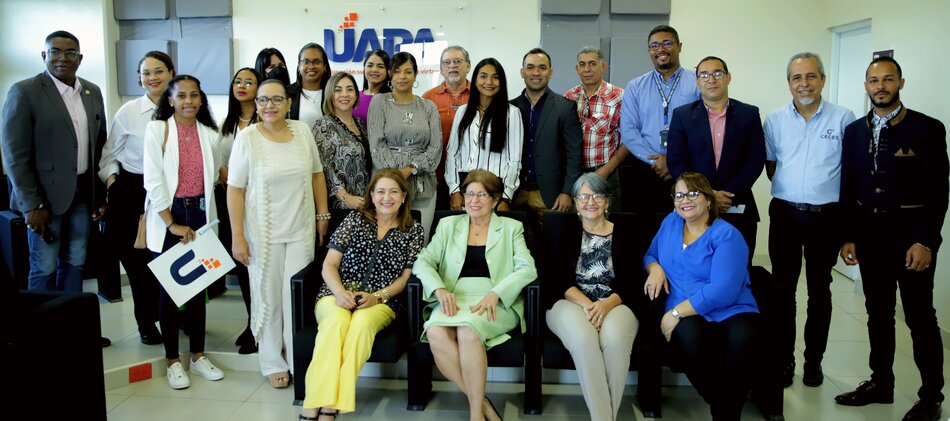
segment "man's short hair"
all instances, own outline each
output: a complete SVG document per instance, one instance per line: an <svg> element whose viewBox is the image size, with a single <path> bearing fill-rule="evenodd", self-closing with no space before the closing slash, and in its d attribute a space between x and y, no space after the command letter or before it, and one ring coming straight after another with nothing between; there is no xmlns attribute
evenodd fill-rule
<svg viewBox="0 0 950 421"><path fill-rule="evenodd" d="M654 34L664 32L672 34L674 39L675 39L676 43L681 43L679 38L678 33L675 29L668 25L658 25L652 29L648 35L648 41Z"/></svg>
<svg viewBox="0 0 950 421"><path fill-rule="evenodd" d="M550 55L544 50L540 48L534 48L530 50L523 56L522 66L524 66L524 63L527 57L528 56L534 54L543 54L548 59L549 65L550 66L552 65L552 61Z"/></svg>
<svg viewBox="0 0 950 421"><path fill-rule="evenodd" d="M77 51L79 49L80 43L77 37L71 33L63 30L59 30L50 34L46 37L45 42L46 46L49 46L53 38L65 38L74 41L77 47Z"/></svg>
<svg viewBox="0 0 950 421"><path fill-rule="evenodd" d="M598 59L602 61L605 60L601 49L593 46L584 46L578 51L577 56L578 61L581 54L590 54L592 53L597 54Z"/></svg>
<svg viewBox="0 0 950 421"><path fill-rule="evenodd" d="M445 48L440 55L440 60L448 51L455 50L461 52L466 62L471 63L469 54L467 50L461 46L457 45L452 45Z"/></svg>
<svg viewBox="0 0 950 421"><path fill-rule="evenodd" d="M899 79L902 79L902 71L901 67L897 61L893 57L887 56L880 56L873 59L868 65L868 69L875 64L881 62L885 62L892 63L896 67L898 74ZM867 69L866 74L867 76Z"/></svg>
<svg viewBox="0 0 950 421"><path fill-rule="evenodd" d="M791 65L795 60L802 59L807 59L812 58L816 60L818 67L820 75L823 80L826 76L824 70L823 63L819 55L811 52L802 52L792 56L788 63L787 68L787 80L790 80L791 76Z"/></svg>
<svg viewBox="0 0 950 421"><path fill-rule="evenodd" d="M694 70L697 74L698 78L698 69L700 65L707 61L716 60L721 63L723 67L723 71L728 74L729 72L728 67L725 61L719 57L713 56L707 56L700 60L700 61L696 66Z"/></svg>

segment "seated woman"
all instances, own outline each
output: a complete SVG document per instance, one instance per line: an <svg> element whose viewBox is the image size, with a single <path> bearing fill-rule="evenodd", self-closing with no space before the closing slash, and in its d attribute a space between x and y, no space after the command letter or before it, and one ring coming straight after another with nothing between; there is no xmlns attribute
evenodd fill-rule
<svg viewBox="0 0 950 421"><path fill-rule="evenodd" d="M315 308L318 330L312 359L305 378L306 395L300 420L331 420L340 412L355 411L355 389L359 371L370 356L376 334L387 326L406 309L402 293L410 275L410 270L423 244L423 228L410 217L411 200L406 179L396 169L384 169L374 174L369 183L364 206L358 211L351 212L331 236L322 272L324 283L321 287Z"/></svg>
<svg viewBox="0 0 950 421"><path fill-rule="evenodd" d="M661 320L661 331L672 346L675 358L685 366L687 376L699 393L709 405L713 420L738 420L749 389L751 351L758 321L758 307L752 294L747 263L748 248L742 236L736 228L719 218L719 209L715 194L706 178L697 172L685 172L676 180L673 197L675 211L665 218L644 259L644 265L649 274L643 292L651 299L655 299L663 288L667 293L666 311Z"/></svg>
<svg viewBox="0 0 950 421"><path fill-rule="evenodd" d="M501 198L503 187L500 179L487 170L472 170L460 187L464 191L466 214L447 217L441 220L429 245L420 254L412 270L423 284L423 298L431 303L427 308L422 341L429 341L436 364L444 376L456 384L468 398L471 420L500 419L500 415L485 395L487 368L486 350L509 339L508 331L520 326L524 330L522 289L536 278L537 274L533 259L525 243L522 223L495 215L492 210Z"/></svg>
<svg viewBox="0 0 950 421"><path fill-rule="evenodd" d="M551 281L545 288L553 291L551 301L555 301L546 314L547 323L552 332L560 338L571 355L575 365L585 400L592 420L616 420L619 409L629 368L631 351L639 324L629 304L634 300L628 295L638 288L631 285L642 273L637 265L626 257L632 254L631 235L623 235L622 227L607 220L605 216L610 200L608 196L609 186L606 179L590 171L580 176L575 183L572 191L579 218L561 227L562 242L552 262Z"/></svg>

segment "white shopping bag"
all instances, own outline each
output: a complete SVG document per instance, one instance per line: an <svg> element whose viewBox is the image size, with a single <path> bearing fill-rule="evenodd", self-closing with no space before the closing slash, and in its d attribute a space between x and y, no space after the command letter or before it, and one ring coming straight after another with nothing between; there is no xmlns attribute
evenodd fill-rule
<svg viewBox="0 0 950 421"><path fill-rule="evenodd" d="M179 243L156 258L148 265L167 293L178 306L182 306L190 299L230 271L236 264L210 227L219 222L215 220L196 231L196 238L186 244Z"/></svg>

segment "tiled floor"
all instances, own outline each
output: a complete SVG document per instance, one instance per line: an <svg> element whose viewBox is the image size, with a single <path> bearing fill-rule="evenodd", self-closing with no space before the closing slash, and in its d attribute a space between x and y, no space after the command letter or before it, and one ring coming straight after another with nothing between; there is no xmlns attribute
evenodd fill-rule
<svg viewBox="0 0 950 421"><path fill-rule="evenodd" d="M834 306L829 345L823 365L826 380L820 388L805 387L800 382L803 341L802 328L804 322L805 282L800 282L799 299L797 355L799 367L794 385L785 391L785 415L787 420L899 420L915 401L919 377L913 361L909 331L900 320L897 324L897 350L894 368L896 379L895 404L854 408L835 405L833 396L852 389L870 374L867 367L868 345L862 294L854 292L852 282L836 274L832 289ZM300 408L292 405L292 391L272 389L258 372L226 369L226 378L218 382L210 382L193 375L191 388L176 391L169 388L163 376L106 391L108 416L112 421L179 420L183 421L248 420L296 420ZM467 420L467 403L449 382L436 382L436 394L424 412L406 412L405 380L369 377L362 377L357 392L357 412L341 418L347 420ZM507 420L580 420L589 418L580 389L576 384L544 385L543 416L521 415L521 383L489 382L489 396ZM163 355L162 346L143 346L139 341L132 313L131 296L127 286L124 290L125 302L101 305L103 334L113 340L113 346L102 350L106 371L147 360L160 359ZM233 343L243 328L246 316L239 291L229 291L224 295L211 301L208 309L206 351L235 360L236 348ZM692 387L685 386L664 387L663 421L708 420L708 408ZM628 386L619 419L640 421L644 417L633 405L636 387ZM744 419L761 419L756 409L747 404ZM181 349L187 349L187 337L182 336ZM944 366L945 377L950 377L950 366ZM87 289L95 290L95 283L87 283ZM666 376L675 380L683 379L677 376ZM243 362L254 360L245 356ZM945 360L950 354L945 350Z"/></svg>

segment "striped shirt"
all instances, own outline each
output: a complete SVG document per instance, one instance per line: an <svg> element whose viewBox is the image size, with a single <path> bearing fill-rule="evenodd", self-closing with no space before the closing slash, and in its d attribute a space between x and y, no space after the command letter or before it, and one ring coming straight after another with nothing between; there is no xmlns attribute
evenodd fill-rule
<svg viewBox="0 0 950 421"><path fill-rule="evenodd" d="M513 105L509 105L508 110L507 133L505 145L501 152L490 152L491 130L487 129L483 145L479 147L480 139L481 123L479 118L474 118L461 140L458 135L459 125L468 105L462 105L455 114L453 121L446 152L445 173L445 178L450 194L458 191L462 181L459 177L459 172L469 172L476 169L486 169L501 178L504 184L504 197L511 199L519 185L523 142L523 126L520 109Z"/></svg>

